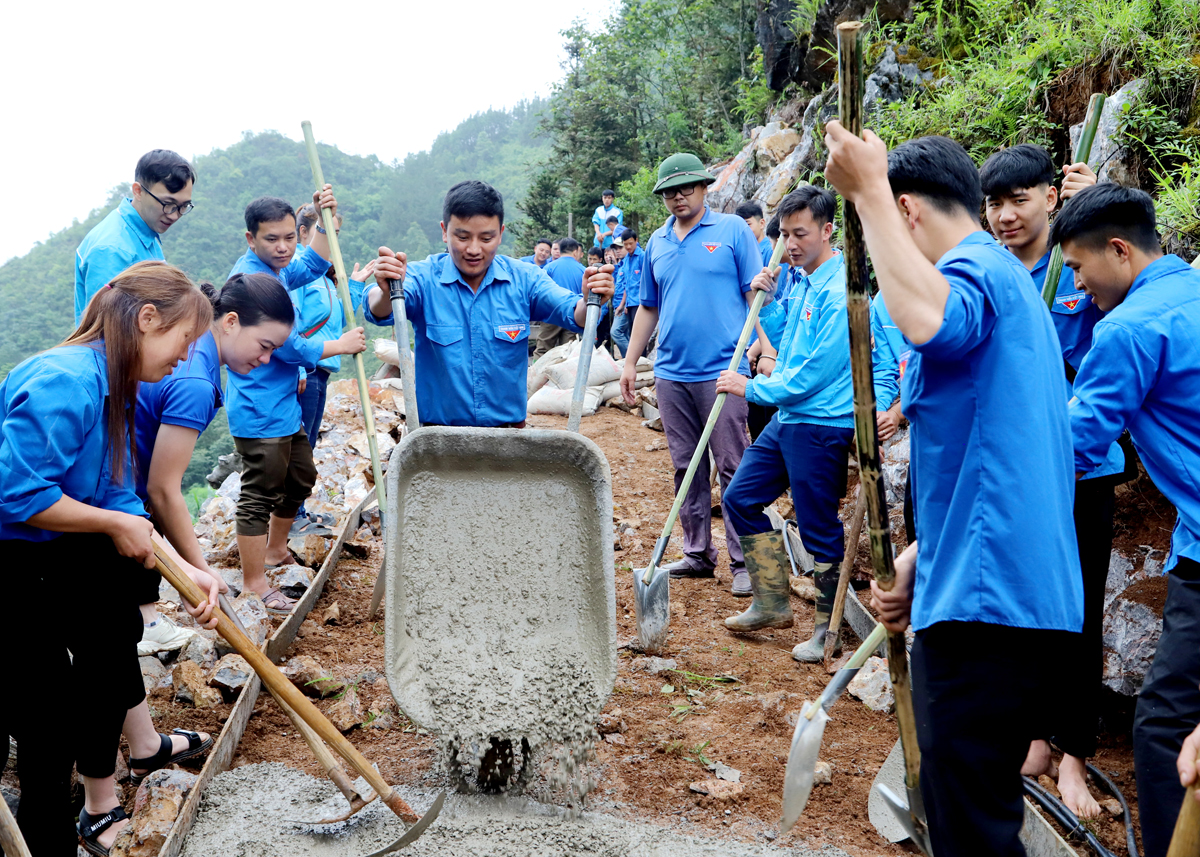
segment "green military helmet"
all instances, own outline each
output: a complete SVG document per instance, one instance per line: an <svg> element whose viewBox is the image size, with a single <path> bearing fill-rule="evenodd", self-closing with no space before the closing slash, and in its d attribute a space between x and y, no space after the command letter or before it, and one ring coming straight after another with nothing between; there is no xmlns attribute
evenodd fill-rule
<svg viewBox="0 0 1200 857"><path fill-rule="evenodd" d="M667 190L700 182L711 184L717 180L707 171L698 157L690 153L676 153L665 159L660 165L658 171L658 180L652 191L656 194L660 194Z"/></svg>

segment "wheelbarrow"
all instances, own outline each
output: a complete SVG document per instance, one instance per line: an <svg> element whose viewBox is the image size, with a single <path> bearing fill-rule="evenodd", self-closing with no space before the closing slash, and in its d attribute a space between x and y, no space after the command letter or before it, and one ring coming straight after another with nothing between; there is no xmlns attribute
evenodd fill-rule
<svg viewBox="0 0 1200 857"><path fill-rule="evenodd" d="M390 458L387 481L385 669L395 702L409 719L448 741L450 774L460 789L470 789L472 772L480 791L518 791L532 774L529 757L539 748L564 739L563 729L591 730L612 690L616 671L615 597L610 469L602 451L586 437L562 431L433 427L423 427L404 438Z"/></svg>

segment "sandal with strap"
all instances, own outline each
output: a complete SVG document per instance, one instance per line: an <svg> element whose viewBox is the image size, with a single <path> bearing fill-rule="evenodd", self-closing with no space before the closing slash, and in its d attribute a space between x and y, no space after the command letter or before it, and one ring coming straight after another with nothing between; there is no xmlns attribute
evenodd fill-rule
<svg viewBox="0 0 1200 857"><path fill-rule="evenodd" d="M97 857L109 857L111 850L100 844L98 840L99 836L115 824L130 817L120 805L97 817L90 816L82 807L79 811L77 831L82 840L84 849Z"/></svg>
<svg viewBox="0 0 1200 857"><path fill-rule="evenodd" d="M276 616L289 616L296 604L296 600L290 598L284 594L277 588L271 588L260 597L262 601L267 613Z"/></svg>
<svg viewBox="0 0 1200 857"><path fill-rule="evenodd" d="M211 737L202 739L199 732L180 729L175 729L172 734L186 737L189 747L174 754L172 736L160 733L160 748L153 756L145 758L129 758L129 764L131 785L138 786L154 771L196 756L207 751L214 743ZM145 773L137 774L133 773L134 768L143 770Z"/></svg>

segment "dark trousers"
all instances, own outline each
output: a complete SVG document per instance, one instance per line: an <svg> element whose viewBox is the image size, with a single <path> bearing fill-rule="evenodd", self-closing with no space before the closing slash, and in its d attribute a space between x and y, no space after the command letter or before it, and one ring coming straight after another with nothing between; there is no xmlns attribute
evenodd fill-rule
<svg viewBox="0 0 1200 857"><path fill-rule="evenodd" d="M302 427L308 438L311 448L315 448L318 438L327 396L327 387L330 374L326 369L318 368L312 372L308 373L306 383L305 392L298 397L302 412Z"/></svg>
<svg viewBox="0 0 1200 857"><path fill-rule="evenodd" d="M674 484L677 493L716 399L715 380L691 383L671 381L659 378L656 382L658 405L672 463L675 469ZM737 396L728 396L709 440L709 446L716 463L721 484L727 548L733 568L745 567L736 527L729 518L729 508L724 499L748 445L746 426L746 400ZM678 516L684 532L684 555L689 564L698 569L715 567L718 554L711 535L711 514L710 463L705 455L701 460Z"/></svg>
<svg viewBox="0 0 1200 857"><path fill-rule="evenodd" d="M747 421L751 442L755 442L765 429L778 410L773 407L759 405L748 401L747 406Z"/></svg>
<svg viewBox="0 0 1200 857"><path fill-rule="evenodd" d="M317 474L307 436L302 428L289 437L271 438L234 438L235 446L243 461L241 489L237 505L236 528L238 535L257 536L268 535L270 516L293 519L315 484Z"/></svg>
<svg viewBox="0 0 1200 857"><path fill-rule="evenodd" d="M11 573L6 579L6 597L13 608L0 627L0 651L4 651L5 691L0 692L0 740L6 733L17 741L21 796L18 823L34 857L76 857L76 843L70 794L72 763L83 776L101 778L113 775L122 725L127 712L145 698L136 647L142 636L142 623L137 601L125 584L150 574L141 565L118 554L110 538L97 534L65 534L50 542L0 541L0 550ZM43 619L32 607L53 604L57 620L53 636L47 638Z"/></svg>
<svg viewBox="0 0 1200 857"><path fill-rule="evenodd" d="M1014 628L981 623L943 622L917 632L911 654L913 694L921 759L921 785L934 853L951 857L1017 857L1026 853L1018 837L1024 819L1023 786L1020 770L1032 740L1047 733L1051 712L1046 700L1057 695L1061 682L1062 661L1054 655L1078 645L1075 633Z"/></svg>
<svg viewBox="0 0 1200 857"><path fill-rule="evenodd" d="M1078 758L1089 758L1095 755L1099 722L1098 710L1103 658L1102 631L1105 590L1113 538L1114 496L1114 478L1100 477L1095 479L1077 481L1075 486L1074 519L1083 578L1084 604L1084 622L1077 655L1065 657L1065 662L1076 665L1067 674L1079 677L1075 687L1067 685L1065 693L1060 692L1058 709L1061 719L1051 739L1059 749Z"/></svg>
<svg viewBox="0 0 1200 857"><path fill-rule="evenodd" d="M796 519L804 545L817 562L838 565L844 556L844 527L838 516L839 501L847 491L847 455L854 438L854 429L811 424L782 424L776 415L744 455L735 477L723 497L726 519L742 535L769 532L773 527L763 510L791 486Z"/></svg>
<svg viewBox="0 0 1200 857"><path fill-rule="evenodd" d="M1181 559L1168 576L1168 594L1163 613L1163 629L1154 659L1138 698L1134 722L1133 739L1139 811L1144 857L1165 857L1185 791L1180 784L1175 764L1184 739L1200 721L1200 564L1188 559Z"/></svg>

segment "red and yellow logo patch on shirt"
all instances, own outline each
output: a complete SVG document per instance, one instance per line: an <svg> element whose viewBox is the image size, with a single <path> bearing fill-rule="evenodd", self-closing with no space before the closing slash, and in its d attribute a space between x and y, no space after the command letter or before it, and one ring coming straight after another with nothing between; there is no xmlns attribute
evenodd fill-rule
<svg viewBox="0 0 1200 857"><path fill-rule="evenodd" d="M497 325L497 333L505 337L514 342L524 333L527 327L526 323L519 323L515 324Z"/></svg>
<svg viewBox="0 0 1200 857"><path fill-rule="evenodd" d="M706 242L702 245L707 249L709 253L713 253L717 249L722 246L722 242Z"/></svg>

